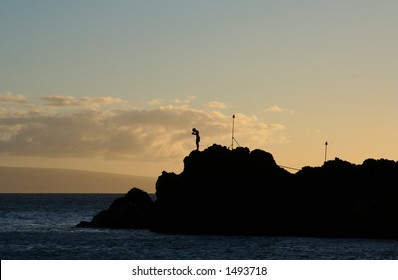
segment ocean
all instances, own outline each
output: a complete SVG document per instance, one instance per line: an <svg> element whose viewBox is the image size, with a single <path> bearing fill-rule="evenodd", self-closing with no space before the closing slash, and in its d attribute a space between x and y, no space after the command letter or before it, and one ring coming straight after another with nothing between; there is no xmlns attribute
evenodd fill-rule
<svg viewBox="0 0 398 280"><path fill-rule="evenodd" d="M234 259L257 260L330 260L335 259L348 260L352 259L363 260L383 260L398 259L398 240L358 239L338 239L299 237L237 236L213 236L161 234L143 230L92 229L74 227L82 220L89 220L100 211L107 208L115 198L123 196L122 194L0 194L0 259L5 260L51 260L55 259L70 260L102 259L111 260L180 260L202 259L211 260L216 259L227 260Z"/></svg>

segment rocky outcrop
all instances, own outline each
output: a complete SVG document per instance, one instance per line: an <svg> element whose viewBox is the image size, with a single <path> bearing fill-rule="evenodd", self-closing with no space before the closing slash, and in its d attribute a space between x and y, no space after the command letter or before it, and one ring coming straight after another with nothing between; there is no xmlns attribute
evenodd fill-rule
<svg viewBox="0 0 398 280"><path fill-rule="evenodd" d="M184 171L179 174L163 172L156 184L157 199L154 203L137 189L132 196L141 198L132 202L127 197L115 201L108 210L99 214L90 222L90 226L121 228L146 228L159 232L202 234L298 235L304 236L398 238L398 163L393 161L368 159L360 166L338 159L326 162L322 167L306 167L295 174L291 174L277 165L271 154L264 151L238 147L233 150L215 144L203 151L193 151L184 160Z"/></svg>
<svg viewBox="0 0 398 280"><path fill-rule="evenodd" d="M294 183L291 188L293 193L301 190L297 197L300 198L301 203L297 205L298 212L303 216L299 219L301 226L294 229L303 235L358 237L375 237L398 238L398 162L382 159L378 160L370 159L364 161L362 165L355 165L337 158L333 161L329 161L321 167L314 168L308 167L304 168L295 175Z"/></svg>
<svg viewBox="0 0 398 280"><path fill-rule="evenodd" d="M153 202L150 196L145 192L137 188L133 188L123 197L114 200L109 209L101 211L101 212L92 218L91 222L81 222L76 226L81 227L111 228L145 229L148 228L151 215L152 216Z"/></svg>
<svg viewBox="0 0 398 280"><path fill-rule="evenodd" d="M250 151L246 148L239 148L231 150L216 144L202 152L194 151L184 159L184 171L178 175L171 173L163 172L156 184L157 199L155 205L153 221L151 229L157 231L182 232L188 233L249 234L260 232L266 232L270 225L269 220L271 216L267 214L276 196L280 196L283 189L290 179L291 174L277 166L271 154L258 150Z"/></svg>

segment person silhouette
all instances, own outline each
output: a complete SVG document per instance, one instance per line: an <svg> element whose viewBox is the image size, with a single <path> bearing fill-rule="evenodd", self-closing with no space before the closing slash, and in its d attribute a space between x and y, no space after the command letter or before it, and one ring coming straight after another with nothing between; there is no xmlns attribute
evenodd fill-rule
<svg viewBox="0 0 398 280"><path fill-rule="evenodd" d="M200 140L199 131L195 128L193 128L192 131L192 135L195 135L196 137L196 142L197 150L199 150L199 144Z"/></svg>

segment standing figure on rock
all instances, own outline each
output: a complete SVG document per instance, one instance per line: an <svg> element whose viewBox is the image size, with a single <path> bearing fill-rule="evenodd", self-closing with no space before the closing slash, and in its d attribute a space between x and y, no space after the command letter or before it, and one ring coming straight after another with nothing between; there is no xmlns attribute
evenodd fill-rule
<svg viewBox="0 0 398 280"><path fill-rule="evenodd" d="M196 137L196 142L197 150L199 150L199 144L200 140L199 131L195 128L193 128L192 131L192 135L195 135Z"/></svg>

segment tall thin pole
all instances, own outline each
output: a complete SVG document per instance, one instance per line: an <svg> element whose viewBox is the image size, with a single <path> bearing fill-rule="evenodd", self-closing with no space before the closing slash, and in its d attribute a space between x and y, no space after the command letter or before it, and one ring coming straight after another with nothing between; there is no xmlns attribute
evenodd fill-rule
<svg viewBox="0 0 398 280"><path fill-rule="evenodd" d="M234 138L234 123L235 115L232 116L233 121L232 126L232 140L231 138L232 141L231 146L231 150L233 150Z"/></svg>
<svg viewBox="0 0 398 280"><path fill-rule="evenodd" d="M325 162L324 160L325 164L327 160L327 149L328 143L326 140L325 145Z"/></svg>

